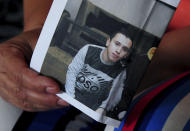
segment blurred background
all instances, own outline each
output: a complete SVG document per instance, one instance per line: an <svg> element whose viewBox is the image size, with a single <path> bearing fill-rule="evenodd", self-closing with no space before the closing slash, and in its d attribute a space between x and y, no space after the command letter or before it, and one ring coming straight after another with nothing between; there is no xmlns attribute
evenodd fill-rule
<svg viewBox="0 0 190 131"><path fill-rule="evenodd" d="M23 27L23 13L22 0L0 0L0 42L7 40L9 38L14 36L22 31Z"/></svg>

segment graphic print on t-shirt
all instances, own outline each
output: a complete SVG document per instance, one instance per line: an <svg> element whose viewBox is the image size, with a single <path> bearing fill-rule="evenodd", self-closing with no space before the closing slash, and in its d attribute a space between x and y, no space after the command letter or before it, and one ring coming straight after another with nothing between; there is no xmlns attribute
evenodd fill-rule
<svg viewBox="0 0 190 131"><path fill-rule="evenodd" d="M89 104L91 104L98 106L104 100L108 97L110 89L111 89L112 81L113 83L113 78L102 72L91 67L87 64L85 64L78 74L76 78L76 83L75 81L76 89L75 93L76 99L77 99L86 105L91 107ZM90 103L88 104L86 103Z"/></svg>

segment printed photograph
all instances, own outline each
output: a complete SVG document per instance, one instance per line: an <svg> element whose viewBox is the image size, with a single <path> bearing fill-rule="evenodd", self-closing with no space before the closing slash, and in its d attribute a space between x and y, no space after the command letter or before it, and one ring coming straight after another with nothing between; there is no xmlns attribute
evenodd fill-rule
<svg viewBox="0 0 190 131"><path fill-rule="evenodd" d="M94 112L98 113L103 117L105 116L120 122L127 112L130 103L146 69L160 41L160 37L144 30L139 27L139 25L129 23L128 19L122 18L122 14L127 12L118 12L107 8L107 6L104 8L102 3L91 0L69 0L63 12L60 20L55 32L43 64L41 71L41 73L53 78L59 83L63 92L80 102L76 105L72 105L77 108L78 104L82 104L93 110ZM102 118L103 122L104 118Z"/></svg>

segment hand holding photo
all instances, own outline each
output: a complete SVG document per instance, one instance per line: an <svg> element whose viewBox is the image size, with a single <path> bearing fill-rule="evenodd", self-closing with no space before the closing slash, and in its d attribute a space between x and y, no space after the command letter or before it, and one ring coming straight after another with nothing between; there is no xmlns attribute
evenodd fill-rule
<svg viewBox="0 0 190 131"><path fill-rule="evenodd" d="M57 95L69 103L97 121L117 127L118 126L128 110L131 101L146 69L154 53L167 26L167 25L175 10L170 3L163 3L163 1L155 0L150 0L148 3L143 0L140 2L137 0L126 0L125 2L121 0L114 1L102 0L55 0L50 11L34 52L31 63L31 67L42 74L54 78L59 83L63 92L58 94ZM122 8L115 8L116 5ZM41 46L45 44L45 48ZM56 9L59 12L55 13Z"/></svg>

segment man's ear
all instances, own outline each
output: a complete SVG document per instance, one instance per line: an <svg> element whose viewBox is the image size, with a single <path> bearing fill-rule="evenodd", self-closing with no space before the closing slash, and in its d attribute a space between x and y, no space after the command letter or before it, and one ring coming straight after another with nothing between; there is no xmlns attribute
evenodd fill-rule
<svg viewBox="0 0 190 131"><path fill-rule="evenodd" d="M111 37L107 38L106 45L108 47L111 41L110 38Z"/></svg>

